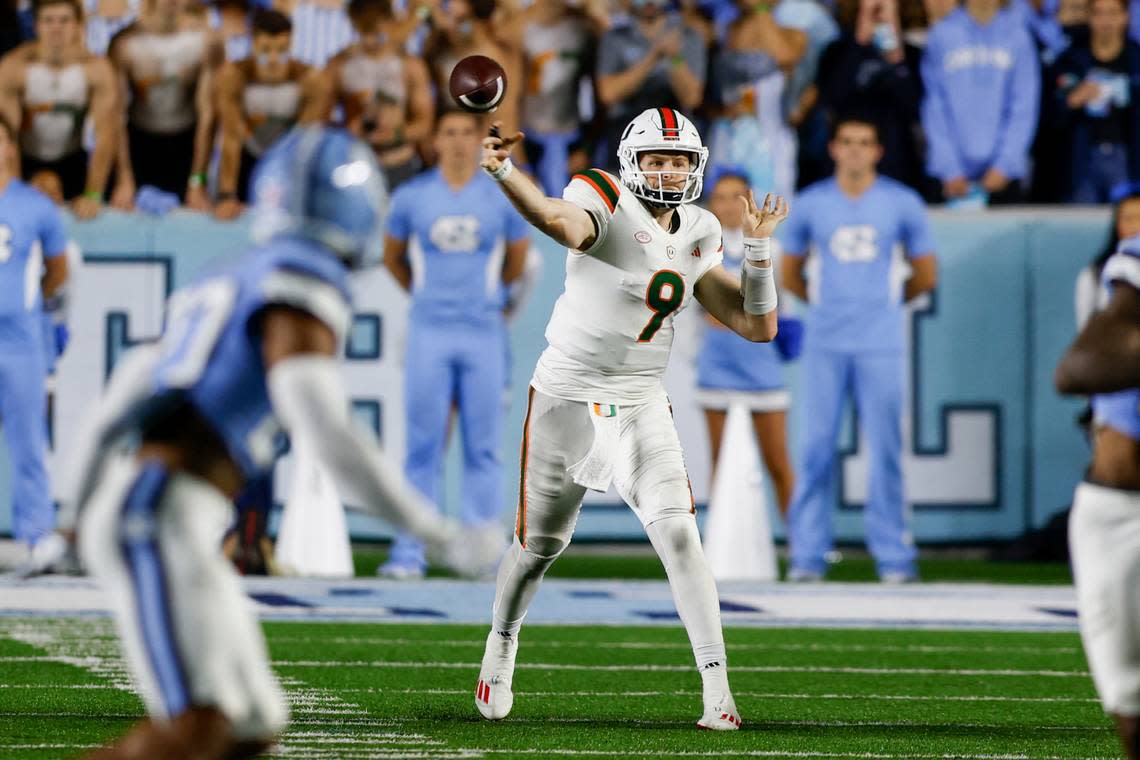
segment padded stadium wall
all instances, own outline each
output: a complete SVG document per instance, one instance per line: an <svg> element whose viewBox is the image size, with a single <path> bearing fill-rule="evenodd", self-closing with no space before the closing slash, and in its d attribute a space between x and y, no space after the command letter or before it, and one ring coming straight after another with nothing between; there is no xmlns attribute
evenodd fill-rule
<svg viewBox="0 0 1140 760"><path fill-rule="evenodd" d="M1083 404L1059 398L1051 387L1052 368L1074 333L1073 286L1077 273L1103 245L1109 218L1106 209L1051 209L932 215L940 260L940 285L936 296L911 311L908 410L904 438L908 496L916 508L915 531L918 542L947 543L1010 538L1039 525L1068 504L1089 452L1073 421ZM161 327L163 298L216 263L238 255L246 242L246 223L219 223L197 214L179 212L161 219L108 212L92 223L70 225L86 259L72 305L72 341L55 378L50 420L53 449L49 463L55 484L69 446L68 435L119 357L134 343L155 336ZM346 350L346 370L357 418L376 429L392 456L403 457L402 360L407 300L383 270L355 276L356 318ZM517 491L517 457L529 375L544 345L544 324L563 285L563 254L550 239L539 238L544 264L541 283L513 327L510 401L502 444L504 521L512 521ZM667 382L698 505L703 506L709 490L708 447L703 419L692 398L693 364L702 326L694 308L681 315ZM860 506L865 490L865 452L848 416L842 435L836 537L856 541L862 536ZM613 492L589 496L577 533L583 539L643 539L638 522ZM458 508L459 460L453 443L448 457L445 507ZM353 515L349 522L356 538L377 538L388 534L381 523ZM7 502L10 481L6 448L0 458L0 491ZM278 468L278 502L288 485L289 462ZM809 411L794 403L790 426L794 456L796 418ZM793 395L799 379L793 363L785 368ZM0 532L9 532L10 509L0 509Z"/></svg>

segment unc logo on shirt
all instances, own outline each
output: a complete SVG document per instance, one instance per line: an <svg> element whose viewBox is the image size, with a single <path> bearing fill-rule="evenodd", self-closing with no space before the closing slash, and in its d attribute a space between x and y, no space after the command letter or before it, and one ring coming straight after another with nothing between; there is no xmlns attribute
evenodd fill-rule
<svg viewBox="0 0 1140 760"><path fill-rule="evenodd" d="M467 215L463 216L445 216L438 219L432 224L429 235L431 242L441 251L447 253L474 253L479 246L479 219L474 216Z"/></svg>
<svg viewBox="0 0 1140 760"><path fill-rule="evenodd" d="M877 235L876 229L869 225L839 226L830 238L829 246L833 255L840 261L847 263L866 262L873 261L878 254Z"/></svg>
<svg viewBox="0 0 1140 760"><path fill-rule="evenodd" d="M960 48L947 53L944 58L944 68L949 72L967 68L980 67L986 67L1007 70L1013 67L1013 57L1010 51L1000 48L992 48L984 46L973 46Z"/></svg>

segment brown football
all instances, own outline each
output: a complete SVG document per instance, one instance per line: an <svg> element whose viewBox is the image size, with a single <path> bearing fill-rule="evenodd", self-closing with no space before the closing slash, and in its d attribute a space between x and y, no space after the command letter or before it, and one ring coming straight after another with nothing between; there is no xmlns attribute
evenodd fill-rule
<svg viewBox="0 0 1140 760"><path fill-rule="evenodd" d="M459 105L466 110L479 113L492 112L501 102L506 92L507 82L505 72L499 63L493 59L482 55L473 55L462 59L455 66L450 76L449 85L450 94Z"/></svg>

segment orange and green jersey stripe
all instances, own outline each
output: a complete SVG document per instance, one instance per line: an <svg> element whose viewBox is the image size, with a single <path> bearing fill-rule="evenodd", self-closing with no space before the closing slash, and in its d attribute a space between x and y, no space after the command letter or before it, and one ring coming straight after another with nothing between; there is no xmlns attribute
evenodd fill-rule
<svg viewBox="0 0 1140 760"><path fill-rule="evenodd" d="M527 494L527 482L526 475L528 463L528 454L531 411L533 406L535 389L531 385L528 389L527 409L524 424L523 437L520 450L520 477L519 500L516 518L515 532L521 545L525 550L526 544Z"/></svg>
<svg viewBox="0 0 1140 760"><path fill-rule="evenodd" d="M605 173L597 169L591 168L582 173L574 175L573 179L581 179L591 186L602 198L611 214L616 210L620 194L617 184Z"/></svg>

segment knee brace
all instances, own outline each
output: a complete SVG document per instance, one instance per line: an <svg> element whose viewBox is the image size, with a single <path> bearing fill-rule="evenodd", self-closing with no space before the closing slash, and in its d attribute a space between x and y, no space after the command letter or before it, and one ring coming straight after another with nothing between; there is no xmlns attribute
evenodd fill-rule
<svg viewBox="0 0 1140 760"><path fill-rule="evenodd" d="M545 536L536 536L530 535L525 548L519 547L520 555L517 560L523 567L524 577L541 577L565 549L568 543L557 538Z"/></svg>

